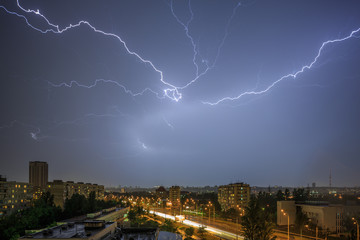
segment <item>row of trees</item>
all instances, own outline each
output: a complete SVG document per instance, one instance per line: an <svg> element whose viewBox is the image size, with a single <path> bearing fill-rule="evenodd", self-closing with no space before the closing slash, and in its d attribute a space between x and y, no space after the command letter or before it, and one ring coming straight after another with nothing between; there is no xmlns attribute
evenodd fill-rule
<svg viewBox="0 0 360 240"><path fill-rule="evenodd" d="M72 195L71 199L66 199L64 206L64 210L62 214L62 219L71 218L76 216L80 216L89 213L97 212L103 209L109 208L117 205L121 205L122 203L121 202L100 200L96 199L96 195L95 192L91 192L88 198L87 199L84 195L76 194Z"/></svg>
<svg viewBox="0 0 360 240"><path fill-rule="evenodd" d="M0 239L5 240L14 240L25 234L25 230L38 229L56 225L56 222L65 219L97 211L106 208L116 206L117 202L106 202L102 200L96 200L94 192L90 193L89 198L85 198L83 195L75 194L65 202L64 210L54 204L54 196L49 193L51 192L47 192L42 195L40 199L34 201L31 207L0 218Z"/></svg>

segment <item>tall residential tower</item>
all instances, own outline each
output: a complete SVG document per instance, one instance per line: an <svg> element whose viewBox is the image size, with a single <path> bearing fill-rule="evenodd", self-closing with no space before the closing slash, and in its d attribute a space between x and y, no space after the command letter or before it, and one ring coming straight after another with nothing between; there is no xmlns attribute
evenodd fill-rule
<svg viewBox="0 0 360 240"><path fill-rule="evenodd" d="M48 162L32 161L30 162L29 163L29 183L35 188L45 189L47 185L48 181Z"/></svg>

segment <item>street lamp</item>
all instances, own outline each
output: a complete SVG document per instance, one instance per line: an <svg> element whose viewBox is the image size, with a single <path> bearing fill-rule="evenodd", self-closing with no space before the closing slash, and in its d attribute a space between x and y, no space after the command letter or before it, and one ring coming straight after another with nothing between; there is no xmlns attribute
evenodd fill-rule
<svg viewBox="0 0 360 240"><path fill-rule="evenodd" d="M359 240L359 224L357 220L353 217L352 220L355 222L353 223L357 225L357 240Z"/></svg>
<svg viewBox="0 0 360 240"><path fill-rule="evenodd" d="M289 221L289 215L290 214L286 213L282 208L281 211L285 217L287 214L288 222L288 240L290 240L290 236L289 232L290 234Z"/></svg>

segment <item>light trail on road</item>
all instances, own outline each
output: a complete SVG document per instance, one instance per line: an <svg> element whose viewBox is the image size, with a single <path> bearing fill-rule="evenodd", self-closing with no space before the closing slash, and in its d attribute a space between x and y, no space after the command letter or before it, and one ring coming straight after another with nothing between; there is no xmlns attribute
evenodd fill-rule
<svg viewBox="0 0 360 240"><path fill-rule="evenodd" d="M182 223L186 225L187 225L198 228L202 227L206 227L206 230L217 235L219 235L224 238L231 239L244 239L244 237L216 228L206 225L192 221L188 220L184 220ZM175 217L171 215L165 214L160 212L156 212L151 210L152 211L148 211L151 213L164 218L174 220L175 222Z"/></svg>

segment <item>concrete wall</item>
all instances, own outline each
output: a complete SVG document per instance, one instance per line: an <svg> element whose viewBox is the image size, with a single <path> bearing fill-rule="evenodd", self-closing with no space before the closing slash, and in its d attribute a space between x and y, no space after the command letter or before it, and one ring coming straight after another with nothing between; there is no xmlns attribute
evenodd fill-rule
<svg viewBox="0 0 360 240"><path fill-rule="evenodd" d="M288 216L283 214L284 213L280 211L283 210L287 214L289 214L289 220L290 225L293 225L295 223L296 211L295 201L277 201L277 224L281 226L289 224L288 223Z"/></svg>

